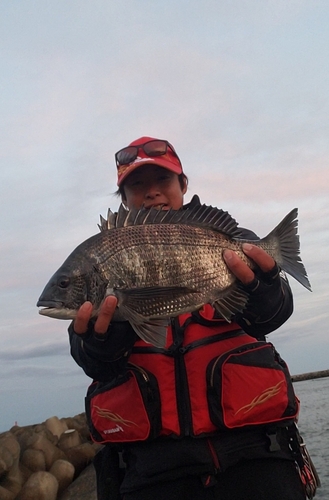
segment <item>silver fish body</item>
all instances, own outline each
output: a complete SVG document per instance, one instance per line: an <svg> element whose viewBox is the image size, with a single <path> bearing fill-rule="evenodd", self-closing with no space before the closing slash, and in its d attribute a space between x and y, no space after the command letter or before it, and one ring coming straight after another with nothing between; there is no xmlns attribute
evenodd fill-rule
<svg viewBox="0 0 329 500"><path fill-rule="evenodd" d="M107 220L101 218L101 231L78 246L48 282L39 299L37 306L46 307L40 310L40 314L62 319L73 319L82 303L88 300L93 303L95 316L106 294L114 294L119 300L114 319L127 319L142 339L159 347L165 346L167 324L170 317L198 309L207 303L212 304L224 318L230 321L232 316L245 308L249 297L248 293L238 286L237 280L227 267L222 257L223 249L233 249L249 266L253 265L242 251L242 244L249 240L242 239L237 223L228 213L213 207L202 205L192 209L162 211L154 209L126 210L121 206L117 215L110 212ZM310 290L310 286L305 269L299 257L299 238L297 234L297 209L293 209L267 237L249 242L263 248L273 257L280 267Z"/></svg>

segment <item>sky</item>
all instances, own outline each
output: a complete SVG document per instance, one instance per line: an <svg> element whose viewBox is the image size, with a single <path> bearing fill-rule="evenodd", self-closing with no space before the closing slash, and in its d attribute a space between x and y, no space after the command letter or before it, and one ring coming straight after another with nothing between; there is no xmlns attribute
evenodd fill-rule
<svg viewBox="0 0 329 500"><path fill-rule="evenodd" d="M0 203L1 207L0 284L1 323L0 328L0 432L8 429L16 422L20 425L39 423L52 416L67 417L84 411L84 396L90 380L70 357L67 332L68 322L39 316L36 302L48 279L77 245L98 231L99 215L118 208L119 200L114 194L116 187L114 153L136 138L146 135L169 140L178 152L190 182L186 202L197 192L203 202L227 210L239 223L263 237L294 207L298 207L302 260L307 270L313 291L309 292L293 279L289 279L294 295L294 314L284 325L269 336L293 374L329 369L328 303L329 191L329 3L325 0L187 0L161 2L157 0L2 0L0 22L1 101L0 136Z"/></svg>

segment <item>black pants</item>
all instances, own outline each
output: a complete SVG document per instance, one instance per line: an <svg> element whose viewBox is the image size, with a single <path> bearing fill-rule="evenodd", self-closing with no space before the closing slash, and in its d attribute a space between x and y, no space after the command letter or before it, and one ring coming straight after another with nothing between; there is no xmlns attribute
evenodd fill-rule
<svg viewBox="0 0 329 500"><path fill-rule="evenodd" d="M273 459L258 459L241 462L218 476L214 485L205 487L199 477L191 476L168 482L156 484L135 492L124 494L124 500L305 500L306 498L298 473L293 462Z"/></svg>

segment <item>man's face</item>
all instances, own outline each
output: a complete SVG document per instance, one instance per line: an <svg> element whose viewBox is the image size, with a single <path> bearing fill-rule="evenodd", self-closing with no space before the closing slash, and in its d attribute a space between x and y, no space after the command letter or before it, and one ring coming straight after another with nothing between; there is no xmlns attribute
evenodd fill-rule
<svg viewBox="0 0 329 500"><path fill-rule="evenodd" d="M141 208L143 205L145 208L158 207L164 204L163 209L167 209L172 208L176 210L180 209L183 204L183 198L187 189L186 182L183 189L179 181L178 175L162 167L154 165L143 165L131 173L124 182L125 203L128 208Z"/></svg>

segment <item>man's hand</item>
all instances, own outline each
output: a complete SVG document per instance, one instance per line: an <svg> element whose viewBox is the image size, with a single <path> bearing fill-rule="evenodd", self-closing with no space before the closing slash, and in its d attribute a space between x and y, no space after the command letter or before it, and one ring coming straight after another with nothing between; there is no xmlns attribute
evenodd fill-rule
<svg viewBox="0 0 329 500"><path fill-rule="evenodd" d="M95 323L94 328L95 333L99 335L103 335L107 332L108 328L113 316L117 303L117 298L112 295L105 297L103 304L101 306L97 319ZM79 334L83 334L87 332L89 322L91 318L93 307L91 303L87 300L80 308L77 313L74 323L73 328L75 333Z"/></svg>
<svg viewBox="0 0 329 500"><path fill-rule="evenodd" d="M255 274L246 263L242 261L234 251L227 249L223 253L224 260L228 267L237 278L245 285L252 283L255 278ZM261 270L266 273L272 270L276 264L272 257L260 247L245 242L242 246L243 252L258 265Z"/></svg>

